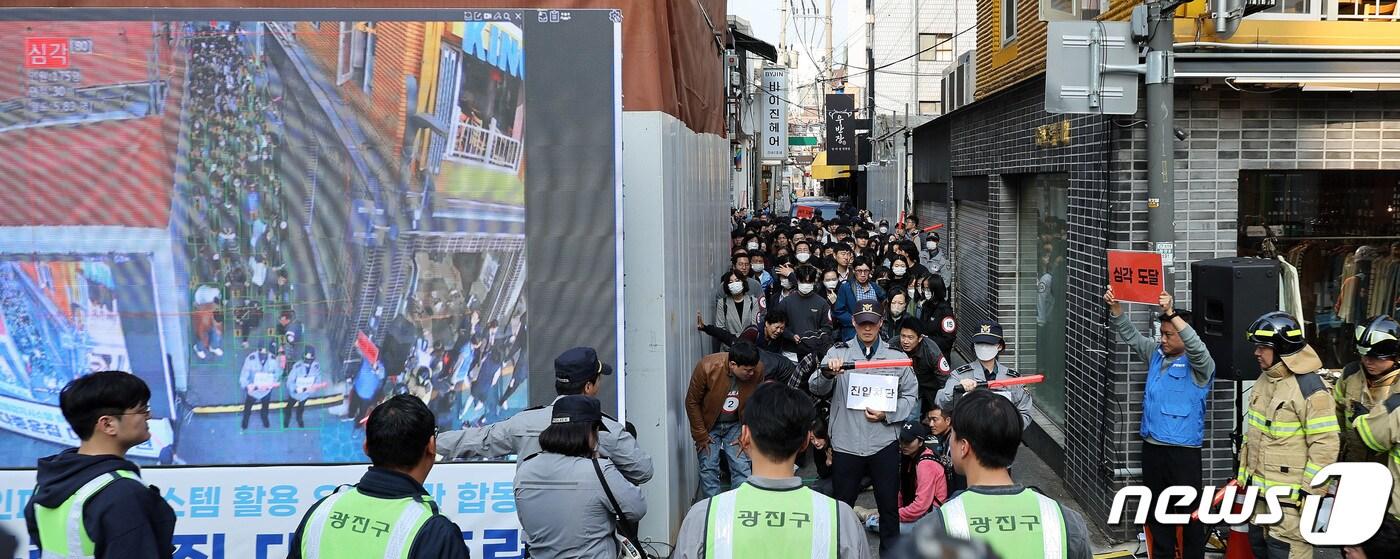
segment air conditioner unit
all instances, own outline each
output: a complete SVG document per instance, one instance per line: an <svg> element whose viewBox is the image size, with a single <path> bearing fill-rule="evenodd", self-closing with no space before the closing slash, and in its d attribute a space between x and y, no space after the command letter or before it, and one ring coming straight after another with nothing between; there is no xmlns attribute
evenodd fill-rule
<svg viewBox="0 0 1400 559"><path fill-rule="evenodd" d="M956 63L944 69L942 83L943 88L942 97L943 113L950 112L972 102L975 85L975 70L976 50L969 50L958 56Z"/></svg>

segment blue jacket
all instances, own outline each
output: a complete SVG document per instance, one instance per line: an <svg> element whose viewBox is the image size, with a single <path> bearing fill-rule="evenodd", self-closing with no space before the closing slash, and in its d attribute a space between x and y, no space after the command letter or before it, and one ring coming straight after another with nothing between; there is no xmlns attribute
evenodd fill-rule
<svg viewBox="0 0 1400 559"><path fill-rule="evenodd" d="M848 340L855 336L855 330L851 320L858 300L853 287L853 280L849 280L837 285L837 300L832 310L833 322L840 330L839 340ZM885 292L876 282L872 281L868 284L873 288L877 299L883 302L885 298Z"/></svg>

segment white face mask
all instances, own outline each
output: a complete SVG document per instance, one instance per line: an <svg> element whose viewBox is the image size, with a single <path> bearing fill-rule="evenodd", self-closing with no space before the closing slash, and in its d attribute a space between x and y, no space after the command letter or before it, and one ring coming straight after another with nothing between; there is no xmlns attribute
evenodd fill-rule
<svg viewBox="0 0 1400 559"><path fill-rule="evenodd" d="M888 227L879 227L879 232L883 234L887 234L888 232Z"/></svg>
<svg viewBox="0 0 1400 559"><path fill-rule="evenodd" d="M912 287L910 287L906 289L906 294L911 298L913 298L916 290Z"/></svg>
<svg viewBox="0 0 1400 559"><path fill-rule="evenodd" d="M785 278L780 279L780 284L782 288L787 289L791 289L792 285L790 280L784 277Z"/></svg>
<svg viewBox="0 0 1400 559"><path fill-rule="evenodd" d="M813 292L816 284L810 283L798 283L798 289L799 293L803 295L807 295Z"/></svg>
<svg viewBox="0 0 1400 559"><path fill-rule="evenodd" d="M892 316L899 316L903 314L906 309L906 305L899 305L895 304L890 306L890 311Z"/></svg>
<svg viewBox="0 0 1400 559"><path fill-rule="evenodd" d="M921 292L924 298L927 299L931 299L932 297L932 290L930 289L922 289Z"/></svg>
<svg viewBox="0 0 1400 559"><path fill-rule="evenodd" d="M823 283L828 289L832 290L836 289L838 285L838 281L833 280L831 281L824 281Z"/></svg>
<svg viewBox="0 0 1400 559"><path fill-rule="evenodd" d="M746 248L750 251L754 251L758 250L760 244L751 242L746 245Z"/></svg>
<svg viewBox="0 0 1400 559"><path fill-rule="evenodd" d="M938 242L934 241L930 241L926 243L926 246L927 250L936 250L938 247Z"/></svg>
<svg viewBox="0 0 1400 559"><path fill-rule="evenodd" d="M810 254L805 252L796 253L796 260L801 263L807 262L810 258Z"/></svg>
<svg viewBox="0 0 1400 559"><path fill-rule="evenodd" d="M896 266L892 268L893 274L897 277L901 277L907 272L907 268L903 266Z"/></svg>
<svg viewBox="0 0 1400 559"><path fill-rule="evenodd" d="M990 361L996 358L999 353L1000 349L998 344L974 344L974 349L976 356L979 361Z"/></svg>
<svg viewBox="0 0 1400 559"><path fill-rule="evenodd" d="M764 272L764 263L755 263L751 264L751 269L755 272Z"/></svg>
<svg viewBox="0 0 1400 559"><path fill-rule="evenodd" d="M731 282L726 286L731 294L738 294L742 292L744 286L743 282Z"/></svg>

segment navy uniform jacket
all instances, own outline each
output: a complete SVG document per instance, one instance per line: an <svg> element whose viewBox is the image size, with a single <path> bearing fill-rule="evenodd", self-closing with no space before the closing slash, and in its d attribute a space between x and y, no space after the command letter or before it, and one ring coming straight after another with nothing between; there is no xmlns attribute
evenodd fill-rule
<svg viewBox="0 0 1400 559"><path fill-rule="evenodd" d="M445 516L438 514L428 519L422 526L411 545L408 557L412 559L469 559L470 555L459 527ZM371 466L355 487L366 496L387 499L400 499L429 493L415 479L397 471ZM306 511L290 542L288 559L301 559L300 549L306 521L324 500L324 498Z"/></svg>

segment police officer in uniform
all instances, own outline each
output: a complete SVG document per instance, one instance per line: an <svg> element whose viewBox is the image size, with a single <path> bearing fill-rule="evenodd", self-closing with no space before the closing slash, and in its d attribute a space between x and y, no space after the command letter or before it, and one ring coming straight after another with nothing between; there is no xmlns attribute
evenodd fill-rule
<svg viewBox="0 0 1400 559"><path fill-rule="evenodd" d="M984 542L1002 558L1043 558L1090 559L1091 551L1087 527L1081 514L1030 488L1016 484L1008 472L1023 438L1019 412L1010 400L986 390L975 390L961 397L952 414L950 447L954 468L968 479L968 489L959 493L915 524L911 540L928 541L945 535Z"/></svg>
<svg viewBox="0 0 1400 559"><path fill-rule="evenodd" d="M635 525L646 514L647 506L642 490L625 479L607 458L597 455L599 435L605 427L599 401L591 396L569 395L556 400L551 409L551 425L538 436L541 452L524 458L519 464L514 481L517 515L528 542L528 555L534 559L593 558L623 557L613 536L617 532L630 535L631 531L619 524Z"/></svg>
<svg viewBox="0 0 1400 559"><path fill-rule="evenodd" d="M436 458L435 417L420 399L409 395L399 395L377 406L368 418L364 449L373 464L355 486L344 486L316 503L308 510L290 541L288 559L370 559L393 558L418 559L465 559L469 557L460 528L444 516L423 486Z"/></svg>
<svg viewBox="0 0 1400 559"><path fill-rule="evenodd" d="M971 392L979 387L979 384L995 380L1005 380L1020 377L1020 373L1000 363L998 357L1005 348L1002 326L994 321L990 321L980 324L978 333L971 338L978 363L968 363L954 370L941 390L937 394L935 403L946 410L952 408L957 387L961 386L964 392ZM1027 428L1031 421L1030 412L1033 404L1031 395L1021 385L993 390L1011 401L1019 411L1023 429Z"/></svg>
<svg viewBox="0 0 1400 559"><path fill-rule="evenodd" d="M507 420L482 427L447 432L439 435L439 451L445 461L469 458L490 458L513 454L523 458L540 452L538 437L551 423L553 403L521 411ZM595 350L588 347L577 347L565 351L556 358L554 365L557 397L554 401L569 395L597 396L601 376L613 374L613 367L600 361ZM652 458L638 446L632 428L604 415L604 430L599 433L598 449L601 455L608 458L629 481L639 485L650 480L653 474Z"/></svg>
<svg viewBox="0 0 1400 559"><path fill-rule="evenodd" d="M1245 486L1253 485L1262 488L1284 486L1293 490L1287 498L1281 500L1283 520L1272 526L1251 525L1249 535L1256 559L1305 559L1313 557L1313 547L1302 539L1299 527L1300 506L1305 493L1324 494L1326 487L1310 487L1311 479L1324 467L1336 461L1339 448L1339 429L1333 400L1317 371L1323 366L1316 352L1305 342L1302 326L1286 312L1271 312L1260 317L1247 330L1248 341L1255 345L1255 355L1263 371L1252 389L1246 421L1247 426L1240 454L1238 480ZM1258 513L1266 512L1265 500L1260 499Z"/></svg>
<svg viewBox="0 0 1400 559"><path fill-rule="evenodd" d="M69 383L60 393L60 410L81 443L78 447L38 460L35 491L23 511L31 542L39 547L43 558L80 559L171 558L173 553L174 512L157 490L142 483L139 468L125 457L128 450L149 440L150 390L141 379L127 372L103 371L83 376Z"/></svg>
<svg viewBox="0 0 1400 559"><path fill-rule="evenodd" d="M1400 355L1400 325L1390 315L1380 315L1357 327L1355 333L1355 343L1360 359L1345 366L1341 378L1333 389L1333 395L1336 402L1336 414L1341 423L1341 461L1372 461L1385 464L1388 459L1387 453L1374 451L1366 445L1352 424L1358 418L1364 416L1395 393L1396 382L1400 377L1400 369L1397 365L1397 359Z"/></svg>
<svg viewBox="0 0 1400 559"><path fill-rule="evenodd" d="M904 359L904 354L880 341L879 333L884 311L877 300L859 300L851 320L857 334L853 339L833 346L826 355L826 368L812 373L809 379L810 390L817 396L831 395L830 425L834 497L852 505L861 490L862 477L868 475L873 483L875 500L882 518L890 520L880 524L881 553L891 553L899 537L898 502L899 431L905 419L917 409L918 382L910 366L865 370L859 374L898 376L895 409L891 412L869 409L850 409L847 403L854 375L841 371L843 362Z"/></svg>
<svg viewBox="0 0 1400 559"><path fill-rule="evenodd" d="M688 559L744 556L770 559L847 558L868 558L871 554L858 519L850 506L804 487L801 479L793 474L797 455L804 452L815 413L810 398L795 389L775 383L765 383L754 391L743 413L740 443L752 461L752 475L738 488L698 502L688 512L677 537L674 559Z"/></svg>

